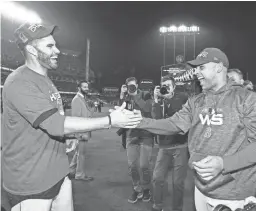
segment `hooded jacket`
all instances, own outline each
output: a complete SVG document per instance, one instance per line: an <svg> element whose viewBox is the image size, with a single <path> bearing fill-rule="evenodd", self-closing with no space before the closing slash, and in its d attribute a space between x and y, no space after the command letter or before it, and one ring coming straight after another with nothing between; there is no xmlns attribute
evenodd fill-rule
<svg viewBox="0 0 256 211"><path fill-rule="evenodd" d="M203 193L211 198L227 200L242 200L247 197L256 195L256 143L256 94L229 80L227 84L215 92L205 92L191 98L187 102L180 111L176 113L170 118L158 120L144 118L138 128L145 129L153 133L163 135L184 134L189 131L188 138L188 144L190 155L189 165L193 170L192 162L201 160L209 155L222 157L224 161L224 171L221 175L226 175L231 176L232 180L219 185L219 186ZM242 159L246 157L245 161L235 164L240 159ZM254 155L248 155L245 153L253 153ZM232 168L228 168L230 162ZM237 168L233 167L237 165ZM249 163L244 163L246 161Z"/></svg>

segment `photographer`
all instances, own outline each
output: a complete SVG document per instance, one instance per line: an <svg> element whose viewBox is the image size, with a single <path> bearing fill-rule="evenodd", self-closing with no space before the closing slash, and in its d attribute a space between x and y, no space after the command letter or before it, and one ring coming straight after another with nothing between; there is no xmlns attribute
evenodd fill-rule
<svg viewBox="0 0 256 211"><path fill-rule="evenodd" d="M163 136L163 135L159 137L159 149L155 166L153 174L153 195L154 203L151 211L159 211L163 209L163 200L164 186L165 182L168 172L168 168L171 163L173 173L172 180L173 187L172 202L172 209L176 211L182 211L183 203L183 198L184 182L186 177L187 171L188 156L187 139L187 135L179 135ZM152 111L152 118L157 119L168 118L181 109L183 104L185 104L188 98L186 94L181 92L175 94L175 87L176 87L174 79L168 75L163 78L162 87L156 86L154 90L154 101Z"/></svg>
<svg viewBox="0 0 256 211"><path fill-rule="evenodd" d="M124 139L126 140L127 154L128 159L129 171L131 175L133 184L133 192L131 196L128 200L128 202L133 203L137 202L138 199L142 199L145 203L146 202L150 201L151 196L149 191L151 180L151 174L149 168L153 145L154 141L153 136L150 132L144 130L138 129L130 129L126 130L123 130L122 134ZM126 79L126 84L121 87L120 99L120 103L126 101L127 109L130 110L136 109L141 111L142 116L147 117L151 117L152 103L151 95L147 92L142 91L138 89L138 85L136 77L131 77ZM140 178L139 169L142 173L142 178Z"/></svg>

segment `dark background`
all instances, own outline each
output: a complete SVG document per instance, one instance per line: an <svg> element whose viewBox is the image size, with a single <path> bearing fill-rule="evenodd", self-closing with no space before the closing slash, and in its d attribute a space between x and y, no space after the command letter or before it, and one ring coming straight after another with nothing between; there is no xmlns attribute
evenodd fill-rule
<svg viewBox="0 0 256 211"><path fill-rule="evenodd" d="M57 36L58 45L63 48L82 52L81 59L85 61L86 37L90 38L91 44L90 64L93 70L102 73L102 82L105 85L120 85L127 76L133 75L139 78L149 78L154 79L157 84L160 78L160 68L163 64L163 38L159 33L159 29L162 25L167 26L171 24L181 25L180 24L190 25L195 24L200 26L200 33L196 38L196 55L205 47L217 47L224 51L227 55L230 61L230 68L238 68L244 72L245 76L247 72L250 80L256 83L256 74L254 69L255 51L256 23L255 2L17 2L29 9L36 11L44 21L53 23L58 25L61 29ZM173 44L172 37L168 37L167 41L166 58L166 64L173 64ZM192 37L187 37L186 60L193 59L193 41ZM177 39L177 48L176 55L183 54L183 37ZM10 36L7 31L5 29L5 35ZM118 80L113 80L114 76Z"/></svg>

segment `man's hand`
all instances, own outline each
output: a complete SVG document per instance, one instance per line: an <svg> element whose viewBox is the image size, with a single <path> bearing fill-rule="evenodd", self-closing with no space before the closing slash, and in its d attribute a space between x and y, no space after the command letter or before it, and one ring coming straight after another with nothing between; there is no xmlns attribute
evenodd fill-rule
<svg viewBox="0 0 256 211"><path fill-rule="evenodd" d="M120 107L116 106L115 105L115 110L112 109L108 110L112 113L110 113L112 124L113 127L130 128L134 128L141 122L142 118L141 112L139 110L135 110L131 111L125 109L126 105L125 101Z"/></svg>
<svg viewBox="0 0 256 211"><path fill-rule="evenodd" d="M122 85L120 95L120 99L123 99L125 95L125 92L126 94L128 89L126 85Z"/></svg>
<svg viewBox="0 0 256 211"><path fill-rule="evenodd" d="M160 90L160 86L155 86L154 91L154 100L157 104L158 102L159 98L161 95Z"/></svg>
<svg viewBox="0 0 256 211"><path fill-rule="evenodd" d="M124 83L124 85L122 85L121 89L121 93L123 93L123 94L127 92L127 87Z"/></svg>
<svg viewBox="0 0 256 211"><path fill-rule="evenodd" d="M221 157L217 156L207 156L207 157L197 162L193 162L192 165L193 163L194 168L198 174L203 179L207 181L211 180L212 179L218 175L220 173L221 173L224 168L223 160Z"/></svg>
<svg viewBox="0 0 256 211"><path fill-rule="evenodd" d="M74 150L75 150L78 145L79 141L76 139L67 139L66 142L67 147L66 148L66 153L68 153Z"/></svg>
<svg viewBox="0 0 256 211"><path fill-rule="evenodd" d="M252 196L245 199L245 204L254 203L256 203L256 198Z"/></svg>

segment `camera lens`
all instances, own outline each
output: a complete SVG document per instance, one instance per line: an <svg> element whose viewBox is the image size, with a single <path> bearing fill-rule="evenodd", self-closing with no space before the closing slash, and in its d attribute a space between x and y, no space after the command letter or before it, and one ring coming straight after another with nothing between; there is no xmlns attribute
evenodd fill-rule
<svg viewBox="0 0 256 211"><path fill-rule="evenodd" d="M167 87L163 86L165 87L161 87L160 89L160 93L163 95L164 95L169 93Z"/></svg>
<svg viewBox="0 0 256 211"><path fill-rule="evenodd" d="M132 84L130 85L128 85L128 90L130 93L134 93L136 90L136 86Z"/></svg>

